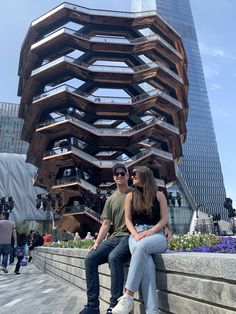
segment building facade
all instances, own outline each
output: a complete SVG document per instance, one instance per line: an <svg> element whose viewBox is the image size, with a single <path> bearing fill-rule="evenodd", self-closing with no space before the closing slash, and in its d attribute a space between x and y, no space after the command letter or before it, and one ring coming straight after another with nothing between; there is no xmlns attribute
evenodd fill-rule
<svg viewBox="0 0 236 314"><path fill-rule="evenodd" d="M61 218L58 227L75 233L83 225L90 225L93 231L97 229L97 214L101 212L98 205L113 188L112 167L115 163L122 161L130 170L137 165L145 165L151 168L158 183L163 185L176 181L175 165L182 161L182 145L186 137L186 121L188 113L187 92L188 94L187 61L181 37L153 11L133 13L91 9L64 3L32 22L22 47L19 65L19 83L18 94L21 98L19 116L24 119L22 138L30 143L26 161L38 167L35 184L52 191L48 203L50 208L60 214ZM60 205L55 202L61 194Z"/></svg>
<svg viewBox="0 0 236 314"><path fill-rule="evenodd" d="M44 190L33 186L32 183L37 169L32 165L26 163L26 154L29 144L26 142L21 140L21 135L23 123L22 119L18 118L19 104L4 102L0 102L0 171L1 175L0 188L0 205L2 205L4 199L8 200L8 197L12 197L14 201L14 207L9 218L14 220L17 224L21 224L26 221L31 221L30 227L31 229L36 225L36 221L43 221L48 219L46 213L41 210L36 211L36 194L44 192Z"/></svg>
<svg viewBox="0 0 236 314"><path fill-rule="evenodd" d="M197 205L203 205L200 209L211 214L220 213L223 218L227 220L227 211L223 208L223 203L226 195L221 168L214 129L211 112L203 70L191 8L190 0L156 0L157 12L180 34L183 39L188 59L188 68L189 90L188 98L189 104L189 112L187 126L188 133L186 142L183 147L184 155L184 159L179 168L186 183Z"/></svg>
<svg viewBox="0 0 236 314"><path fill-rule="evenodd" d="M0 102L0 152L9 153L26 154L29 144L26 142L21 140L21 133L23 124L23 120L18 118L19 104L4 102Z"/></svg>

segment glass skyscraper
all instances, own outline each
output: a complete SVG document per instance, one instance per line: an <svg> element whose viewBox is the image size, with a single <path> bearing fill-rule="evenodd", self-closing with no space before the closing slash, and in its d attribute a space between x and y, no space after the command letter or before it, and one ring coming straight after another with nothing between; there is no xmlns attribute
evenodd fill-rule
<svg viewBox="0 0 236 314"><path fill-rule="evenodd" d="M4 102L0 102L0 152L9 153L26 154L29 144L26 142L21 140L21 133L23 125L23 120L18 117L19 108L19 104Z"/></svg>
<svg viewBox="0 0 236 314"><path fill-rule="evenodd" d="M199 209L210 213L220 213L223 218L227 220L227 215L226 211L223 207L223 202L226 194L224 186L223 179L215 135L203 70L196 33L190 4L190 0L156 0L157 12L182 36L188 59L189 96L188 94L189 106L189 113L187 125L187 140L183 146L184 154L184 160L179 167L187 185L197 205L203 204L206 206Z"/></svg>
<svg viewBox="0 0 236 314"><path fill-rule="evenodd" d="M190 0L130 0L130 9L137 12L151 10L157 10L158 14L164 18L182 37L187 55L188 61L188 68L189 90L188 100L189 104L189 112L187 124L187 139L183 147L184 159L179 168L186 185L192 195L195 202L201 211L212 214L220 213L223 219L228 219L226 210L224 209L223 204L226 194L223 179L211 113L203 70L194 23L191 9ZM171 191L175 191L179 190L179 185L177 181L177 185L172 187Z"/></svg>

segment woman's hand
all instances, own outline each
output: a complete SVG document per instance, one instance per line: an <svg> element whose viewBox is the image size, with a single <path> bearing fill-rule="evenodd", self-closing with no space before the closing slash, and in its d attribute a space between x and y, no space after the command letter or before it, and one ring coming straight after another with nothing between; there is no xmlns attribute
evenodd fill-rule
<svg viewBox="0 0 236 314"><path fill-rule="evenodd" d="M153 233L148 230L145 230L141 232L136 234L135 235L134 237L136 241L140 241L142 239L151 235Z"/></svg>
<svg viewBox="0 0 236 314"><path fill-rule="evenodd" d="M141 233L136 233L134 236L134 237L136 241L140 241L142 238L142 237Z"/></svg>

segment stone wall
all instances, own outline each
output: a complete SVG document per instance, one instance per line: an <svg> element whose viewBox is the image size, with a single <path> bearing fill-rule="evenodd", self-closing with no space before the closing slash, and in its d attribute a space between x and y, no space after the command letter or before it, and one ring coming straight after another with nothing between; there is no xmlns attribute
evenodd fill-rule
<svg viewBox="0 0 236 314"><path fill-rule="evenodd" d="M161 254L156 257L157 273L157 282L159 301L159 306L162 313L190 314L199 313L225 314L236 313L236 255L230 254L188 253L175 253L173 254ZM60 278L86 291L86 286L84 266L84 258L86 254L87 250L75 249L47 248L40 247L34 250L34 263L40 269L52 275ZM101 291L100 289L101 302L108 304L110 296L110 273L107 265L103 265L99 267ZM142 305L139 300L139 294L136 294L135 314L144 313Z"/></svg>

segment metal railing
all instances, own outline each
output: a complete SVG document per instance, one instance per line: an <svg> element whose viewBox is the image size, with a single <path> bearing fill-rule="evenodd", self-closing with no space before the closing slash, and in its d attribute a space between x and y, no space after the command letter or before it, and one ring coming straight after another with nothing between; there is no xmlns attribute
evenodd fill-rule
<svg viewBox="0 0 236 314"><path fill-rule="evenodd" d="M65 176L59 179L54 180L54 181L53 185L55 186L62 185L68 183L77 183L77 182L81 184L85 189L90 191L95 194L97 193L97 189L96 186L93 185L88 182L80 177L81 176L76 175L74 176Z"/></svg>
<svg viewBox="0 0 236 314"><path fill-rule="evenodd" d="M31 46L31 50L50 40L50 39L59 35L63 32L77 37L78 38L84 39L89 41L90 42L116 43L119 44L121 43L125 45L136 44L142 43L150 41L158 41L160 42L168 49L180 59L182 60L182 57L180 53L164 39L159 35L157 34L146 36L144 36L132 39L128 38L122 38L118 36L102 36L102 35L94 37L88 35L67 27L63 27L59 29L58 29L54 32L46 36L41 40Z"/></svg>
<svg viewBox="0 0 236 314"><path fill-rule="evenodd" d="M53 88L48 91L47 91L42 94L38 95L33 98L33 101L37 101L49 96L52 96L58 93L66 91L76 94L83 97L88 100L97 103L107 103L117 105L117 104L121 105L125 105L129 104L130 105L142 100L146 99L150 97L160 96L173 104L177 107L181 109L182 109L182 104L177 100L166 93L158 89L157 88L136 96L132 97L100 96L85 93L80 91L74 87L70 86L66 84L64 84L57 87Z"/></svg>
<svg viewBox="0 0 236 314"><path fill-rule="evenodd" d="M57 117L51 120L48 120L38 125L37 128L38 129L61 122L68 121L72 122L79 126L83 126L86 129L93 132L94 133L100 135L106 135L110 134L119 135L131 133L141 129L143 129L151 125L155 125L156 124L160 125L165 128L168 129L177 134L179 134L179 132L178 128L162 120L162 118L152 117L149 119L141 123L136 125L137 126L126 128L128 127L120 128L121 129L104 128L100 129L93 126L70 115L62 115L59 117Z"/></svg>
<svg viewBox="0 0 236 314"><path fill-rule="evenodd" d="M68 56L63 56L53 61L49 61L44 64L38 68L34 69L32 72L32 76L62 62L66 62L80 66L87 69L101 72L102 71L106 72L119 73L123 72L126 73L132 73L153 68L158 67L165 71L166 72L176 80L180 82L181 83L183 83L182 79L173 71L169 69L166 65L164 65L158 61L152 62L146 64L142 64L137 66L132 67L126 66L121 66L103 65L89 64L85 62L83 62L75 58Z"/></svg>
<svg viewBox="0 0 236 314"><path fill-rule="evenodd" d="M96 166L101 167L112 167L116 162L117 164L117 160L99 160L96 158L88 154L72 145L68 145L68 147L63 148L63 149L59 147L53 148L52 150L45 152L44 157L54 156L59 154L70 153L74 153L79 156L83 159L92 163ZM149 155L152 153L159 156L165 158L170 160L168 161L173 161L173 157L171 153L155 148L151 147L152 148L145 149L145 151L143 151L130 158L126 159L125 162L127 162L127 165L132 162L137 160L142 157Z"/></svg>

